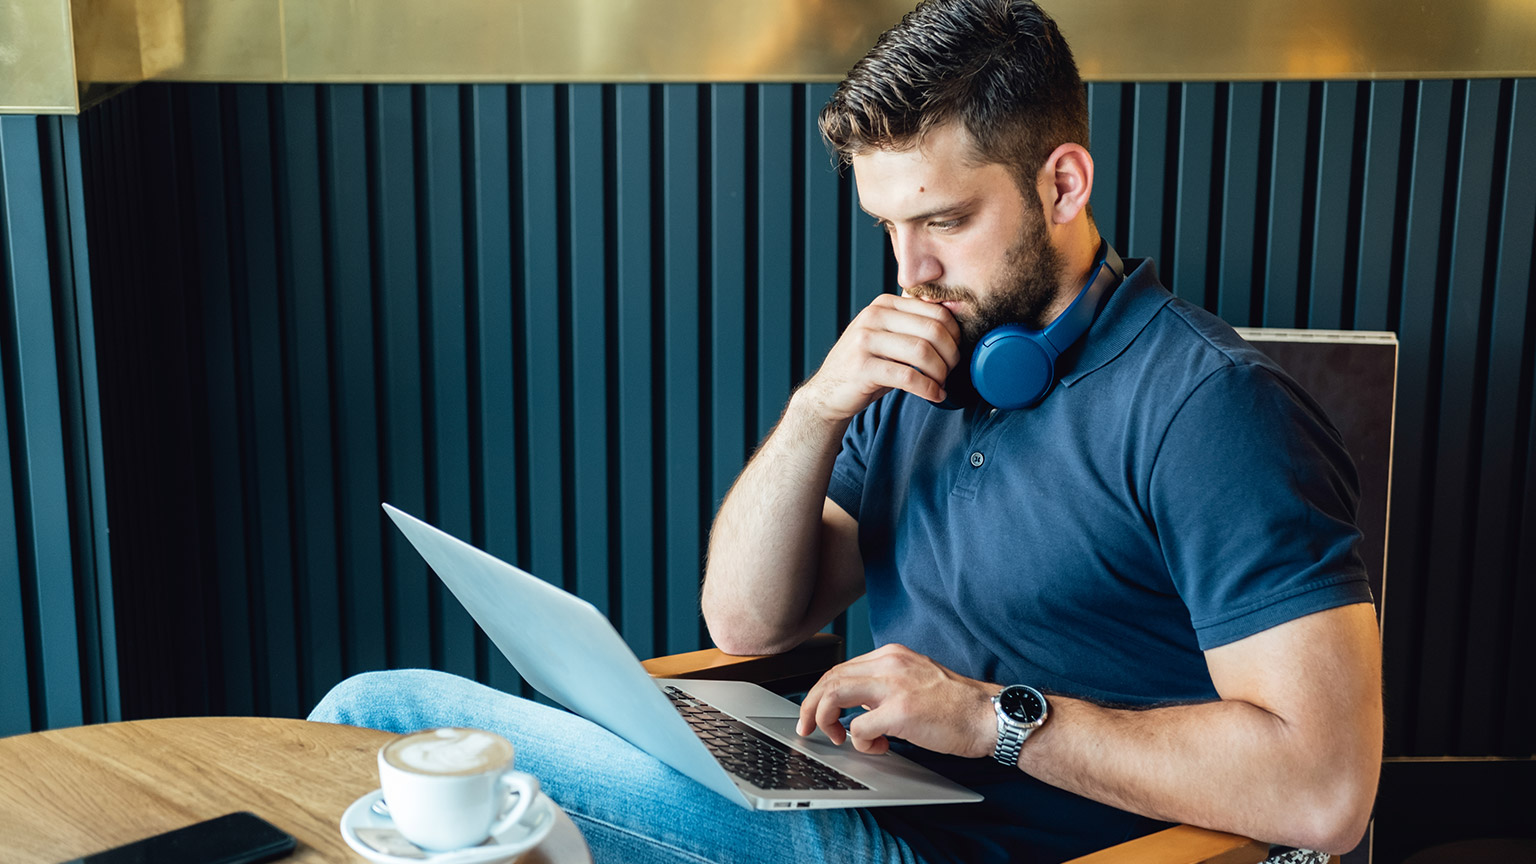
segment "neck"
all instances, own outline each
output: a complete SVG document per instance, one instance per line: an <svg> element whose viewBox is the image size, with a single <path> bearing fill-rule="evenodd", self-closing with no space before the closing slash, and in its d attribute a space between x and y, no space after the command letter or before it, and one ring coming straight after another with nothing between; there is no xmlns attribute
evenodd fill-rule
<svg viewBox="0 0 1536 864"><path fill-rule="evenodd" d="M1065 310L1085 286L1093 268L1100 242L1100 236L1095 227L1085 219L1075 220L1073 224L1064 227L1055 239L1059 242L1058 249L1063 266L1055 298L1047 310L1044 319L1045 323L1055 321Z"/></svg>

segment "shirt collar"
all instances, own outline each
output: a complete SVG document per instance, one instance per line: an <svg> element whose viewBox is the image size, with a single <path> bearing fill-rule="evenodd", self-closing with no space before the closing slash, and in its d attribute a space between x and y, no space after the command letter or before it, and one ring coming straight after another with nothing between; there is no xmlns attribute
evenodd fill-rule
<svg viewBox="0 0 1536 864"><path fill-rule="evenodd" d="M1164 306L1172 300L1172 294L1160 284L1154 260L1149 259L1125 259L1126 278L1115 291L1085 336L1058 360L1061 385L1070 387L1083 377L1110 363L1124 352Z"/></svg>

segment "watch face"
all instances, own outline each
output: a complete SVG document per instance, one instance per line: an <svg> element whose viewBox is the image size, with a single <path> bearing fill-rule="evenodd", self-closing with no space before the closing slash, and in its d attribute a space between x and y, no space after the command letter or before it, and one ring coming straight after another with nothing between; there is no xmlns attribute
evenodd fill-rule
<svg viewBox="0 0 1536 864"><path fill-rule="evenodd" d="M1034 690L1025 686L1015 685L1005 689L999 696L999 706L1008 717L1018 722L1026 724L1038 723L1043 717L1045 712L1045 704L1040 694Z"/></svg>

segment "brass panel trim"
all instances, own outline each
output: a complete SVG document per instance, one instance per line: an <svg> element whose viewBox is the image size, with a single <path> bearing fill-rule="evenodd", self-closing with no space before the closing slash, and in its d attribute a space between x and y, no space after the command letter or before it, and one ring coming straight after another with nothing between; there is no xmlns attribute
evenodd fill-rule
<svg viewBox="0 0 1536 864"><path fill-rule="evenodd" d="M332 0L10 0L0 8L0 111L77 111L79 86L149 80L279 82L607 82L836 81L915 0ZM1536 76L1536 3L1531 0L1448 0L1424 4L1374 0L1046 0L1074 46L1085 79L1093 81L1357 80Z"/></svg>
<svg viewBox="0 0 1536 864"><path fill-rule="evenodd" d="M913 6L913 0L534 0L346 0L222 0L189 6L188 44L234 45L260 21L268 25L253 41L261 50L233 56L219 50L189 50L186 63L159 76L171 80L398 81L838 81L883 31ZM1103 81L1344 79L1519 76L1536 73L1536 4L1526 0L1452 0L1431 4L1404 4L1394 0L1140 0L1047 0L1075 49L1086 79ZM281 69L279 79L255 71L252 53L265 70ZM282 31L273 45L271 29Z"/></svg>

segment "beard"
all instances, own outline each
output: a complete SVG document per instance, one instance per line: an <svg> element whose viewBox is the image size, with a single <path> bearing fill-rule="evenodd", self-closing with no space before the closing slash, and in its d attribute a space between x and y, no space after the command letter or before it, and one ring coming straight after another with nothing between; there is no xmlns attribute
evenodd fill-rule
<svg viewBox="0 0 1536 864"><path fill-rule="evenodd" d="M929 283L910 290L913 295L937 301L963 301L974 311L954 315L961 331L961 353L967 357L986 334L997 327L1008 324L1020 324L1038 330L1046 324L1044 317L1060 289L1060 280L1065 268L1060 255L1051 244L1041 215L1028 210L1025 228L1017 243L1007 251L1001 275L984 298L969 287L939 283Z"/></svg>

